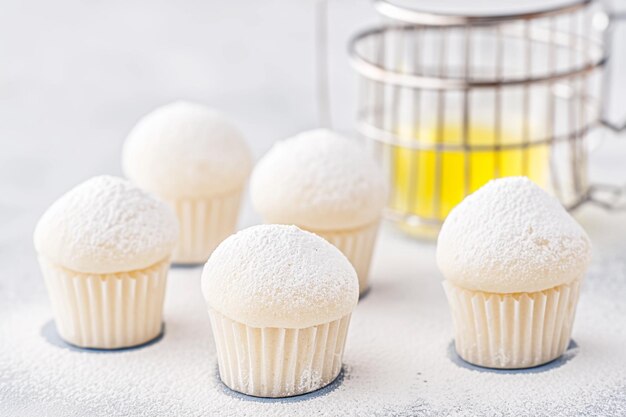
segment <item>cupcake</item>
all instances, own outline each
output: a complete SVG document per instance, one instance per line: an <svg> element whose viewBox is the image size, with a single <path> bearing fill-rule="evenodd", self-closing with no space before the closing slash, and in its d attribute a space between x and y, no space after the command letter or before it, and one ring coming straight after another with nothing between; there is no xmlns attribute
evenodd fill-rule
<svg viewBox="0 0 626 417"><path fill-rule="evenodd" d="M452 210L442 226L437 245L437 263L445 278L444 286L451 310L455 329L455 343L457 354L466 361L476 365L493 368L527 368L550 362L563 354L569 344L580 287L591 258L591 244L585 232L557 201L525 177L510 177L491 181L464 200Z"/></svg>
<svg viewBox="0 0 626 417"><path fill-rule="evenodd" d="M221 114L202 105L180 101L159 108L143 117L131 131L124 145L123 154L123 168L126 176L140 187L154 194L168 203L175 210L180 226L180 238L172 258L175 263L188 264L204 263L217 245L235 231L240 205L241 195L252 166L251 155L241 133Z"/></svg>
<svg viewBox="0 0 626 417"><path fill-rule="evenodd" d="M368 288L368 274L382 212L386 201L386 189L382 172L361 146L329 130L319 129L302 133L294 137L277 143L257 164L251 178L252 203L266 223L292 224L321 236L339 248L352 263L358 274L361 294Z"/></svg>
<svg viewBox="0 0 626 417"><path fill-rule="evenodd" d="M34 236L34 243L50 298L57 329L61 337L69 343L81 347L111 349L135 346L150 341L160 334L162 326L162 311L167 275L171 254L178 237L178 229L175 215L167 205L122 179L109 176L98 176L78 185L60 198L46 211L37 224Z"/></svg>
<svg viewBox="0 0 626 417"><path fill-rule="evenodd" d="M218 246L206 264L202 276L202 291L207 302L217 353L220 377L229 388L248 395L264 397L287 397L314 391L331 383L339 374L351 314L358 301L358 280L354 269L342 253L322 238L293 226L279 225L260 225L243 230L228 238Z"/></svg>

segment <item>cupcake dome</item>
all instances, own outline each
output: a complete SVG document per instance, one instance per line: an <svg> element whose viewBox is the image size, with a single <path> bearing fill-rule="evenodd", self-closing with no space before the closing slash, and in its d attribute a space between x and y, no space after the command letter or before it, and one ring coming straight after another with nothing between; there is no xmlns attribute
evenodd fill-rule
<svg viewBox="0 0 626 417"><path fill-rule="evenodd" d="M340 251L320 237L293 226L279 225L259 225L241 231L229 237L218 246L206 264L202 276L202 290L209 306L226 317L252 327L304 328L339 319L352 312L358 301L359 291L356 273L350 263Z"/></svg>
<svg viewBox="0 0 626 417"><path fill-rule="evenodd" d="M251 178L252 203L268 223L294 224L315 231L346 229L359 227L379 219L386 200L386 189L382 172L362 147L346 138L325 129L320 129L305 132L286 140L278 142L257 164Z"/></svg>
<svg viewBox="0 0 626 417"><path fill-rule="evenodd" d="M591 257L590 239L580 226L565 210L556 198L550 196L526 177L509 177L491 181L464 200L452 210L442 226L437 245L437 260L439 267L446 279L465 289L499 293L534 292L551 288L583 278Z"/></svg>
<svg viewBox="0 0 626 417"><path fill-rule="evenodd" d="M141 187L162 197L176 198L210 197L231 192L242 188L251 170L252 162L250 152L240 132L221 114L200 104L180 101L158 108L141 119L129 134L123 149L123 168L127 177Z"/></svg>
<svg viewBox="0 0 626 417"><path fill-rule="evenodd" d="M134 186L129 181L111 176L97 176L75 187L60 198L46 211L37 224L34 236L34 244L38 254L54 264L79 272L102 274L137 270L148 267L169 257L178 238L178 227L175 215L167 205Z"/></svg>

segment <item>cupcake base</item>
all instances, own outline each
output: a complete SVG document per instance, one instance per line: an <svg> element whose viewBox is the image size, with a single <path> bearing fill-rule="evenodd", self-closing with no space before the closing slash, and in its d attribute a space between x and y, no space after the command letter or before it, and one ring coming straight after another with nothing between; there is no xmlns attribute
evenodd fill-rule
<svg viewBox="0 0 626 417"><path fill-rule="evenodd" d="M213 250L227 237L235 231L237 222L242 190L237 190L236 192L203 199L182 199L168 202L175 212L179 221L180 229L180 237L173 254L173 262L179 264L198 264L206 262Z"/></svg>
<svg viewBox="0 0 626 417"><path fill-rule="evenodd" d="M579 294L580 280L543 291L528 293L498 294L468 290L458 287L446 280L443 284L451 310L455 329L455 345L458 355L464 360L472 364L488 368L509 369L530 368L550 362L563 354L569 343Z"/></svg>
<svg viewBox="0 0 626 417"><path fill-rule="evenodd" d="M40 258L40 263L47 288L49 293L58 333L63 340L72 345L85 348L112 349L132 347L144 344L159 336L162 329L162 314L169 260L164 261L142 270L112 274L91 274L76 272L60 267Z"/></svg>
<svg viewBox="0 0 626 417"><path fill-rule="evenodd" d="M251 396L276 398L294 396L314 391L327 385L336 379L341 370L343 353L350 319L350 314L332 322L301 329L271 328L255 328L232 320L210 308L209 313L216 346L220 376L223 383L231 389Z"/></svg>
<svg viewBox="0 0 626 417"><path fill-rule="evenodd" d="M359 281L359 291L361 295L369 288L369 270L378 232L380 222L378 221L360 228L343 231L321 231L309 230L322 237L331 243L343 253L353 265L357 273Z"/></svg>

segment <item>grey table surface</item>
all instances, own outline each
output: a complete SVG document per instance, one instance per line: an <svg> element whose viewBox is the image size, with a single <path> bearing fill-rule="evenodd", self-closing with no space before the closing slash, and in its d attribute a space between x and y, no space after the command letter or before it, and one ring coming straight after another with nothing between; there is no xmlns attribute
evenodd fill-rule
<svg viewBox="0 0 626 417"><path fill-rule="evenodd" d="M56 2L3 0L0 16L0 218L0 327L9 313L33 304L48 303L32 245L32 232L37 219L53 200L73 185L101 173L120 174L120 151L125 136L138 117L157 106L181 98L203 101L231 115L245 133L257 158L275 141L316 125L314 61L313 1L274 0L258 2L246 0L169 2L165 1L64 1ZM378 315L387 303L410 303L424 291L437 291L439 276L434 264L432 243L409 240L385 225L374 261L373 286L370 303L362 308ZM351 33L377 20L368 2L356 0L331 1L331 77L333 119L336 127L346 132L351 129L355 108L356 80L347 62L346 43ZM613 270L617 279L626 280L626 216L586 206L576 214L594 240L594 267ZM4 415L46 415L46 405L36 392L15 385L8 371L0 366L0 411ZM591 176L603 182L626 183L626 141L608 139L593 155ZM260 222L246 196L240 221L240 228ZM55 409L58 415L80 415L87 405L59 403ZM618 92L612 103L616 116L625 106ZM616 85L626 89L626 72L617 70ZM132 411L121 403L118 415L145 415L139 410ZM396 278L387 280L385 271L395 270ZM356 323L355 333L368 331ZM626 64L623 57L617 56L618 65ZM417 409L408 407L405 414L411 415ZM0 340L4 353L8 340ZM383 410L372 410L372 414L385 414ZM417 275L422 283L401 284L415 281Z"/></svg>

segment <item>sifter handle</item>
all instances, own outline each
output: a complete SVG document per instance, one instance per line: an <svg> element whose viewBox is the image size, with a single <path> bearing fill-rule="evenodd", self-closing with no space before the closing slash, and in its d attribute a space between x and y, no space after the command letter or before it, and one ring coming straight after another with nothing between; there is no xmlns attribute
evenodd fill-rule
<svg viewBox="0 0 626 417"><path fill-rule="evenodd" d="M626 210L626 185L621 186L612 184L591 184L585 197L575 206L577 207L587 202L603 208L607 210L613 210L622 211ZM621 133L626 131L626 119L617 123L612 121L607 117L605 104L608 99L610 88L610 75L613 64L609 60L605 73L604 85L602 114L599 121L601 125L615 133ZM604 32L606 49L609 55L611 53L612 25L626 22L626 12L619 12L617 13L604 14L599 24L605 28Z"/></svg>
<svg viewBox="0 0 626 417"><path fill-rule="evenodd" d="M611 13L606 17L607 19L605 35L605 44L607 45L607 49L611 54L611 41L613 36L612 29L612 25L626 22L626 11L621 11L623 12ZM600 121L601 125L616 133L620 133L626 131L626 119L617 123L609 120L604 109ZM607 70L608 74L606 74L604 93L604 101L608 100L608 92L610 88L610 74L613 65L609 61ZM606 104L603 108L607 108Z"/></svg>

